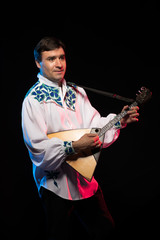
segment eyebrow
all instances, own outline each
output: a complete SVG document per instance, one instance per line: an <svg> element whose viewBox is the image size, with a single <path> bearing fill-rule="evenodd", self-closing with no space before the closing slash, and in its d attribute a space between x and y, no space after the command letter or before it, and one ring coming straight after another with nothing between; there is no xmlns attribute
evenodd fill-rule
<svg viewBox="0 0 160 240"><path fill-rule="evenodd" d="M58 58L65 57L65 54L60 54L62 55L57 55L49 56L46 58L47 60L52 59Z"/></svg>

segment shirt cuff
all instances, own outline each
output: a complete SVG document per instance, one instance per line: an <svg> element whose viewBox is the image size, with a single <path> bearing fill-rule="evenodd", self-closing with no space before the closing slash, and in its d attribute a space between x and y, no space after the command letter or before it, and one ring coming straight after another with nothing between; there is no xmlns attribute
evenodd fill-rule
<svg viewBox="0 0 160 240"><path fill-rule="evenodd" d="M124 125L123 126L119 120L115 125L114 123L114 127L117 129L121 129L126 127L126 124Z"/></svg>
<svg viewBox="0 0 160 240"><path fill-rule="evenodd" d="M71 155L75 153L75 151L73 147L72 146L72 141L64 141L63 145L65 153L67 154L65 155Z"/></svg>

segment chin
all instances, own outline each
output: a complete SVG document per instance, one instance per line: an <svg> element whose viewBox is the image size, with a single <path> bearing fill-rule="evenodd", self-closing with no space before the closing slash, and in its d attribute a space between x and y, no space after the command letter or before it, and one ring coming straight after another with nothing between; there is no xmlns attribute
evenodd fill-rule
<svg viewBox="0 0 160 240"><path fill-rule="evenodd" d="M60 81L62 81L64 79L64 75L62 76L58 76L60 77L55 78L55 80Z"/></svg>

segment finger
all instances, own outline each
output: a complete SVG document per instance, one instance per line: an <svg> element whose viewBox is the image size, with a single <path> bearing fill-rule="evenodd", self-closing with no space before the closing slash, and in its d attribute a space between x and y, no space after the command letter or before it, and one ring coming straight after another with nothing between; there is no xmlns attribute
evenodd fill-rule
<svg viewBox="0 0 160 240"><path fill-rule="evenodd" d="M135 117L131 118L132 123L133 122L136 122L137 121L138 123L139 119Z"/></svg>
<svg viewBox="0 0 160 240"><path fill-rule="evenodd" d="M134 110L139 110L139 107L137 106L130 108Z"/></svg>
<svg viewBox="0 0 160 240"><path fill-rule="evenodd" d="M139 107L137 105L136 107L132 107L131 110L132 111L136 111L136 113L139 109Z"/></svg>
<svg viewBox="0 0 160 240"><path fill-rule="evenodd" d="M100 142L98 134L95 138L94 136L94 143L97 143L99 140Z"/></svg>
<svg viewBox="0 0 160 240"><path fill-rule="evenodd" d="M131 118L136 117L140 116L139 115L139 113L134 113L130 114L130 116Z"/></svg>
<svg viewBox="0 0 160 240"><path fill-rule="evenodd" d="M99 136L96 136L94 139L94 146L96 147L100 147L102 143L99 138Z"/></svg>
<svg viewBox="0 0 160 240"><path fill-rule="evenodd" d="M131 110L126 113L129 115L137 113L137 110Z"/></svg>
<svg viewBox="0 0 160 240"><path fill-rule="evenodd" d="M99 139L99 142L98 140L95 146L97 148L101 147L102 143Z"/></svg>
<svg viewBox="0 0 160 240"><path fill-rule="evenodd" d="M127 110L129 106L127 105L123 107L122 111L123 111Z"/></svg>
<svg viewBox="0 0 160 240"><path fill-rule="evenodd" d="M130 114L134 112L137 112L139 109L139 107L137 106L133 107L126 113ZM127 108L123 109L126 110L127 110Z"/></svg>

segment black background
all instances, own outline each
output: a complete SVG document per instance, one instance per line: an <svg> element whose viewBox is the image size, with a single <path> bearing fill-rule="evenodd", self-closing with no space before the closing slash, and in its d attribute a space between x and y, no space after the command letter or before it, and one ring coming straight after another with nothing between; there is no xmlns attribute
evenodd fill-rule
<svg viewBox="0 0 160 240"><path fill-rule="evenodd" d="M138 237L155 239L159 234L159 219L160 209L159 205L160 195L159 187L160 183L159 170L159 52L159 7L156 1L115 1L111 3L100 2L82 3L75 2L71 4L58 3L51 5L47 2L40 5L29 6L24 4L4 8L4 17L0 17L2 22L0 47L1 55L0 61L1 69L1 135L3 144L1 148L1 177L0 181L1 197L1 236L5 239L25 239L40 239L44 237L44 218L43 211L34 182L32 175L32 166L23 142L21 127L21 106L25 95L29 88L35 83L38 70L35 65L33 55L34 47L41 38L47 35L52 35L62 39L65 43L67 48L67 67L66 80L98 89L116 93L123 96L133 98L142 85L150 88L153 93L152 99L140 111L140 121L122 130L119 138L113 145L103 151L94 175L102 187L105 199L116 224L115 239L121 237L128 239ZM88 92L88 96L93 106L104 116L112 112L118 114L126 103Z"/></svg>

